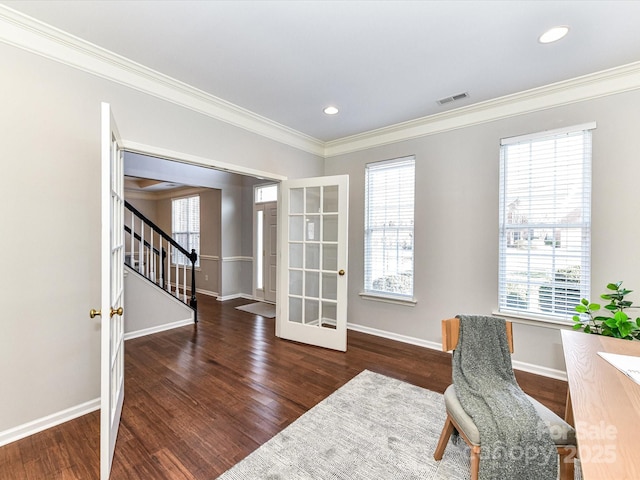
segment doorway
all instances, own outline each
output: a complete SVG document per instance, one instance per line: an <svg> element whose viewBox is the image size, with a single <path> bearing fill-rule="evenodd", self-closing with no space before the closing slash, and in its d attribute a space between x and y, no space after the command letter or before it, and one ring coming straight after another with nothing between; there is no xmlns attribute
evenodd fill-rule
<svg viewBox="0 0 640 480"><path fill-rule="evenodd" d="M278 184L268 184L266 185L255 185L254 190L254 277L254 298L276 304L277 280L277 212Z"/></svg>
<svg viewBox="0 0 640 480"><path fill-rule="evenodd" d="M205 192L201 202L201 214L208 216L201 219L201 249L198 253L200 265L196 272L198 293L216 297L221 301L237 298L254 299L255 292L254 257L255 228L253 220L254 198L254 187L269 181L274 188L277 200L277 184L272 182L281 180L272 176L258 176L253 171L249 172L222 170L216 166L192 163L195 159L188 161L177 160L159 152L152 154L125 150L125 176L155 180L144 182L146 192L156 196L155 214L158 218L156 223L170 232L171 224L167 206L172 191L199 191L201 195ZM156 221L153 217L154 208L149 207L150 219ZM137 198L145 192L137 191ZM144 204L144 200L136 199Z"/></svg>
<svg viewBox="0 0 640 480"><path fill-rule="evenodd" d="M277 281L277 201L264 203L256 204L254 208L254 216L255 220L254 229L254 257L255 261L254 278L255 291L254 295L256 299L271 303L276 303Z"/></svg>

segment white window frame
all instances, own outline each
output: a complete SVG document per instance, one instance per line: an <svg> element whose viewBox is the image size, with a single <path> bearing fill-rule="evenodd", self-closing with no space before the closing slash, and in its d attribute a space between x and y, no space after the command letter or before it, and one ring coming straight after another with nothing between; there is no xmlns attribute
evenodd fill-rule
<svg viewBox="0 0 640 480"><path fill-rule="evenodd" d="M414 221L415 217L415 155L371 163L365 166L364 278L364 288L360 295L364 298L402 304L415 305L414 291L415 279ZM384 243L376 243L376 239L391 240L387 248ZM398 288L393 287L393 283L400 284ZM378 216L384 210L384 218Z"/></svg>
<svg viewBox="0 0 640 480"><path fill-rule="evenodd" d="M274 202L278 200L278 192L279 188L277 183L273 184L257 185L254 188L254 204L259 204L263 203Z"/></svg>
<svg viewBox="0 0 640 480"><path fill-rule="evenodd" d="M200 226L201 211L200 196L199 194L180 197L171 198L171 224L172 238L184 247L188 251L195 249L198 254L198 258L194 265L196 268L200 266L200 228L196 230L191 228L192 221L187 217L187 231L176 231L175 216L176 203L187 201L186 214L189 218L190 210L188 203L190 199L198 198L198 220L197 224L199 228ZM176 249L172 247L172 252L171 259L172 265L186 266L187 268L191 268L191 261L183 254ZM180 242L175 238L179 235L187 235L187 240L186 245ZM193 235L197 235L197 240L193 240Z"/></svg>
<svg viewBox="0 0 640 480"><path fill-rule="evenodd" d="M592 123L503 139L500 150L499 258L498 313L513 317L553 323L572 323L573 308L581 299L590 295L591 213L591 160L592 142L591 131L597 127Z"/></svg>

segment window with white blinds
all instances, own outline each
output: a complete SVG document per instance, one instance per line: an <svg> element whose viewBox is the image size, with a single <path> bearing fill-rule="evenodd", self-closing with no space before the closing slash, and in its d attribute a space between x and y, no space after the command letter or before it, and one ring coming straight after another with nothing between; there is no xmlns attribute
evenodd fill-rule
<svg viewBox="0 0 640 480"><path fill-rule="evenodd" d="M172 238L190 253L193 248L199 255L200 251L200 197L196 196L172 199ZM177 265L184 265L191 266L191 262L186 256L175 249L172 249L172 262ZM199 267L199 262L200 254L195 264Z"/></svg>
<svg viewBox="0 0 640 480"><path fill-rule="evenodd" d="M574 314L574 306L579 303L581 298L589 296L590 281L591 187L591 130L595 128L594 123L574 127L505 139L501 141L499 222L500 228L499 263L499 311L504 312L520 312L567 320Z"/></svg>
<svg viewBox="0 0 640 480"><path fill-rule="evenodd" d="M412 299L414 287L414 198L415 176L415 158L411 156L393 160L371 163L366 166L365 175L365 256L364 261L365 275L364 294L388 296Z"/></svg>

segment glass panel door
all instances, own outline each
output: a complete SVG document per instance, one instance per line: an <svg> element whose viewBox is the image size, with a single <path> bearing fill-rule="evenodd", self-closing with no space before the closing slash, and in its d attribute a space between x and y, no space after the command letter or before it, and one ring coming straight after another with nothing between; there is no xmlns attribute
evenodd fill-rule
<svg viewBox="0 0 640 480"><path fill-rule="evenodd" d="M280 277L282 281L279 295L276 333L280 337L344 351L346 347L347 227L348 176L334 176L283 182L281 208L278 218L282 218L281 241L283 257L280 263Z"/></svg>

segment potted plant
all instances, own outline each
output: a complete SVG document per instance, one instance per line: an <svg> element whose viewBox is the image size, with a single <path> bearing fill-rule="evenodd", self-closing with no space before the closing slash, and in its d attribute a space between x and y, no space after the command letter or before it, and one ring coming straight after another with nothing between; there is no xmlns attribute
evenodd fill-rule
<svg viewBox="0 0 640 480"><path fill-rule="evenodd" d="M640 339L640 317L632 320L624 310L636 307L631 307L633 302L625 300L625 296L633 291L622 288L622 281L615 283L608 283L607 288L611 293L602 294L601 298L610 302L603 307L609 312L610 316L602 316L594 314L602 308L600 304L592 303L588 300L583 298L580 303L575 307L575 311L583 315L574 315L573 318L574 323L573 330L582 330L586 333L596 334L630 340ZM589 318L583 321L585 315Z"/></svg>

